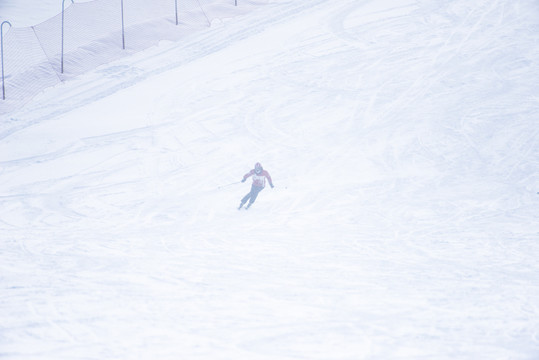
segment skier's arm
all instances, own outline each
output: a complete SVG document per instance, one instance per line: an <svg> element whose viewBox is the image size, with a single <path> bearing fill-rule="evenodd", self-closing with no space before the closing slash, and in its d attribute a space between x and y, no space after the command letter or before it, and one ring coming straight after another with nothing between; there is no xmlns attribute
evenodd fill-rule
<svg viewBox="0 0 539 360"><path fill-rule="evenodd" d="M272 189L274 187L270 174L266 171L265 170L265 174L264 174L268 180L269 183Z"/></svg>
<svg viewBox="0 0 539 360"><path fill-rule="evenodd" d="M254 174L254 170L251 170L251 171L244 175L242 179L242 182L245 182L247 178L248 178Z"/></svg>

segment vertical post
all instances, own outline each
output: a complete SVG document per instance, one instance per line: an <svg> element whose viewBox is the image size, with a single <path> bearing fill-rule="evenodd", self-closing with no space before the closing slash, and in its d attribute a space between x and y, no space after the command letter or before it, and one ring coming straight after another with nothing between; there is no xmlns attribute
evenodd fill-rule
<svg viewBox="0 0 539 360"><path fill-rule="evenodd" d="M237 0L235 0L235 6L237 6Z"/></svg>
<svg viewBox="0 0 539 360"><path fill-rule="evenodd" d="M65 0L63 0L62 3L62 23L61 27L62 32L61 37L62 42L61 45L61 73L65 72L64 71L64 16ZM75 3L73 2L75 1L71 0L72 3Z"/></svg>
<svg viewBox="0 0 539 360"><path fill-rule="evenodd" d="M179 24L178 19L178 7L177 0L175 0L175 11L176 21L176 25L178 25Z"/></svg>
<svg viewBox="0 0 539 360"><path fill-rule="evenodd" d="M125 40L124 23L124 11L123 0L121 0L121 5L122 29L122 47L125 51Z"/></svg>
<svg viewBox="0 0 539 360"><path fill-rule="evenodd" d="M5 100L5 95L4 76L4 70L3 51L3 28L4 24L8 24L10 27L11 29L11 23L7 22L9 21L4 21L0 26L0 53L2 69L2 84L3 100Z"/></svg>

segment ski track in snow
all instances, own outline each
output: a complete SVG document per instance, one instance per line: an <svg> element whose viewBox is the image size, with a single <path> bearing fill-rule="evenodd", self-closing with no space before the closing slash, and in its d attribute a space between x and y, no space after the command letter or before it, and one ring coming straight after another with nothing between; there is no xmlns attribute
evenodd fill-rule
<svg viewBox="0 0 539 360"><path fill-rule="evenodd" d="M539 355L539 318L537 190L538 134L533 122L537 115L537 49L537 22L521 9L537 10L530 1L429 2L349 1L329 4L321 1L277 3L199 31L181 43L166 43L102 67L46 91L0 125L0 229L2 236L0 271L0 358L11 359L178 359L533 359ZM235 210L249 185L235 183L257 161L261 161L273 176L277 188L264 190L250 211Z"/></svg>

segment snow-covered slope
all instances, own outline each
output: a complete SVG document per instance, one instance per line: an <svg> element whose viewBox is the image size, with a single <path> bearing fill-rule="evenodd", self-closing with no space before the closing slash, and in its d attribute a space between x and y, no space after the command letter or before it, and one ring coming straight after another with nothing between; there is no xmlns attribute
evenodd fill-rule
<svg viewBox="0 0 539 360"><path fill-rule="evenodd" d="M537 95L539 8L535 1L311 1L275 2L236 19L217 21L178 44L169 41L46 90L20 110L3 117L0 124L0 358L11 359L535 359L539 354L538 129L539 99ZM259 160L272 175L276 188L264 190L250 210L235 209L250 185L236 182Z"/></svg>

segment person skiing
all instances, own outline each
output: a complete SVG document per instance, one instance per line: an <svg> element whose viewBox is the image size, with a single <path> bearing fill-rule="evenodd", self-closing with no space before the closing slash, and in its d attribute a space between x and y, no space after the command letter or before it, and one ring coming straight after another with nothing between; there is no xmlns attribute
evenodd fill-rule
<svg viewBox="0 0 539 360"><path fill-rule="evenodd" d="M271 187L274 188L274 186L270 175L267 171L263 169L262 165L258 161L254 168L244 175L241 181L242 183L246 181L249 177L253 176L253 181L250 192L242 198L238 210L242 208L247 201L249 201L246 207L247 210L255 201L259 193L264 189L266 180L267 179Z"/></svg>

